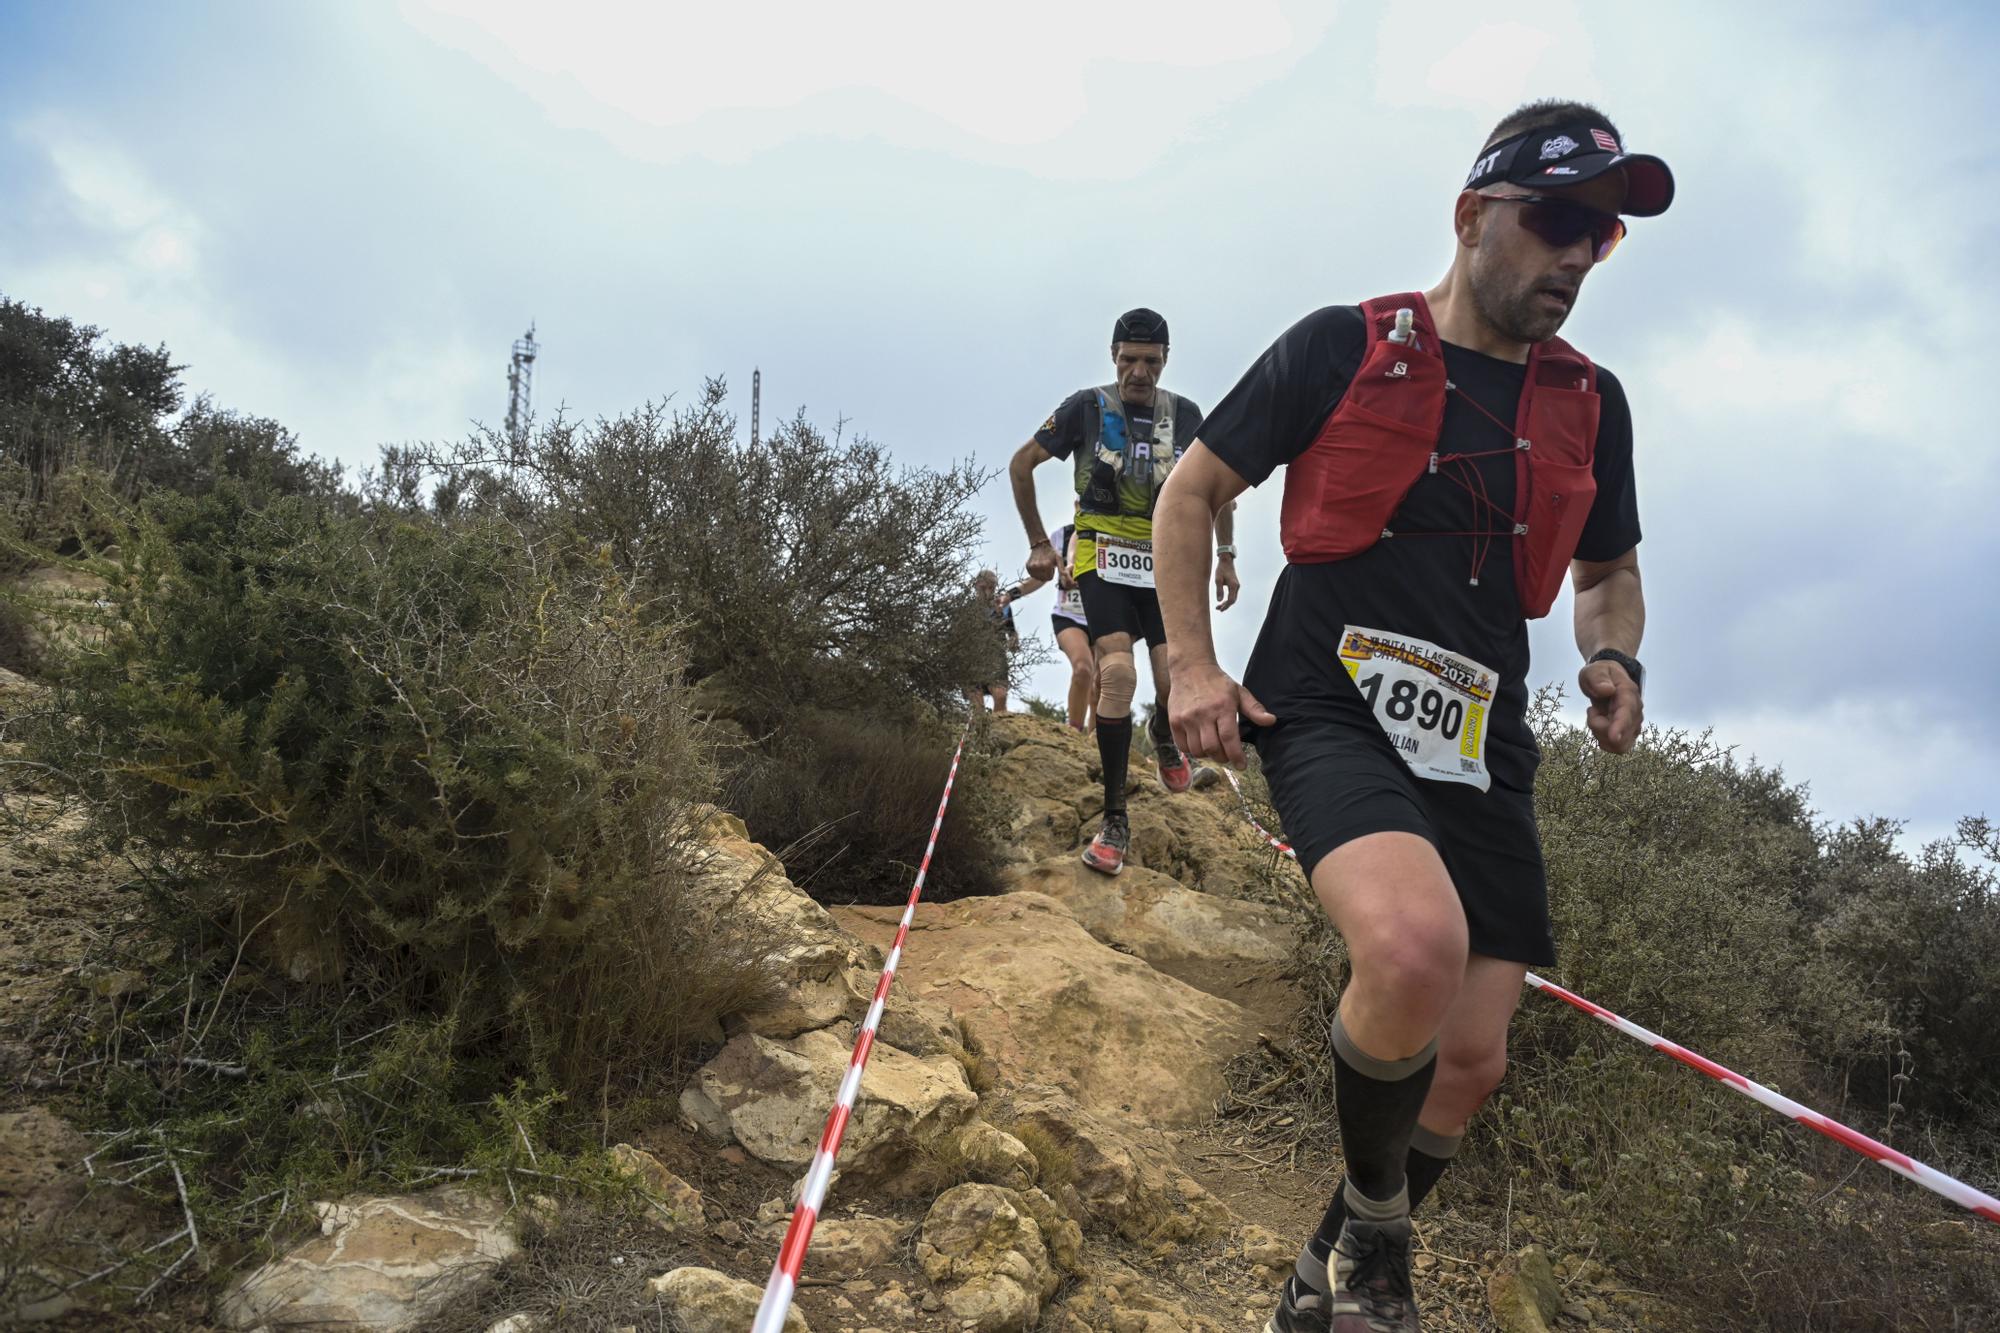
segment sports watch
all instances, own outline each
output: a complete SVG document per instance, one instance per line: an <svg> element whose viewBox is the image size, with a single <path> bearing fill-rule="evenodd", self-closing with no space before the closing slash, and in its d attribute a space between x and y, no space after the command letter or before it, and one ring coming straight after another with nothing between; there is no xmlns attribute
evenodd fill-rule
<svg viewBox="0 0 2000 1333"><path fill-rule="evenodd" d="M1218 557L1227 557L1234 558L1236 554L1236 547L1232 544L1218 544L1215 548L1215 555Z"/></svg>
<svg viewBox="0 0 2000 1333"><path fill-rule="evenodd" d="M1616 649L1604 648L1587 659L1587 664L1602 661L1611 661L1621 666L1628 674L1643 695L1645 673L1643 665L1636 659Z"/></svg>

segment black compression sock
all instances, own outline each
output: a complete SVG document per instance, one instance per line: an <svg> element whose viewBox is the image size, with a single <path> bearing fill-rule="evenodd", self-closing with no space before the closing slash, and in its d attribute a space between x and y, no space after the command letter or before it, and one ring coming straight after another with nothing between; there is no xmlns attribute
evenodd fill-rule
<svg viewBox="0 0 2000 1333"><path fill-rule="evenodd" d="M1407 1186L1412 1210L1431 1193L1450 1164L1462 1141L1462 1135L1447 1136L1434 1133L1420 1125L1413 1131L1411 1145L1406 1162Z"/></svg>
<svg viewBox="0 0 2000 1333"><path fill-rule="evenodd" d="M1103 774L1105 797L1105 810L1107 814L1125 811L1128 768L1133 726L1129 716L1116 719L1098 719L1097 737Z"/></svg>
<svg viewBox="0 0 2000 1333"><path fill-rule="evenodd" d="M1349 1181L1354 1192L1371 1201L1388 1202L1401 1195L1405 1186L1405 1166L1412 1135L1435 1071L1435 1040L1415 1055L1399 1060L1381 1060L1358 1048L1337 1015L1333 1025L1335 1099Z"/></svg>
<svg viewBox="0 0 2000 1333"><path fill-rule="evenodd" d="M1418 1125L1413 1132L1405 1167L1409 1204L1412 1211L1431 1193L1460 1146L1462 1135L1438 1135ZM1327 1270L1332 1250L1347 1215L1345 1200L1345 1177L1336 1189L1317 1229L1300 1254L1295 1270L1301 1281L1316 1291L1327 1291Z"/></svg>

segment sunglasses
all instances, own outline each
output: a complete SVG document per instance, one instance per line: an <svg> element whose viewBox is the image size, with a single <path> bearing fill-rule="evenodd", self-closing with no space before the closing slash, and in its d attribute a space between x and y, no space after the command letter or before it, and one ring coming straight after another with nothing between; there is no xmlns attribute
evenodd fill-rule
<svg viewBox="0 0 2000 1333"><path fill-rule="evenodd" d="M1609 257L1626 233L1625 223L1618 216L1566 200L1534 195L1519 196L1483 195L1489 201L1523 205L1520 220L1523 228L1553 248L1564 249L1586 236L1592 237L1594 261L1601 263Z"/></svg>

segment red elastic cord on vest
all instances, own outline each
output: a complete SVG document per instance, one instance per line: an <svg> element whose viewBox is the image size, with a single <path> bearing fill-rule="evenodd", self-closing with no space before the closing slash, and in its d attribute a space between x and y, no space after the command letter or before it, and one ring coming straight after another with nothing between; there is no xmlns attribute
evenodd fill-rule
<svg viewBox="0 0 2000 1333"><path fill-rule="evenodd" d="M1430 471L1458 485L1471 496L1482 518L1489 512L1498 514L1507 521L1503 528L1488 527L1472 530L1421 529L1404 531L1385 530L1385 536L1414 536L1419 535L1465 537L1473 539L1473 552L1469 573L1470 584L1477 586L1495 539L1523 535L1513 513L1494 502L1474 460L1509 455L1526 446L1517 441L1512 448L1452 453L1432 452ZM1490 421L1512 440L1513 428L1447 379L1445 389Z"/></svg>

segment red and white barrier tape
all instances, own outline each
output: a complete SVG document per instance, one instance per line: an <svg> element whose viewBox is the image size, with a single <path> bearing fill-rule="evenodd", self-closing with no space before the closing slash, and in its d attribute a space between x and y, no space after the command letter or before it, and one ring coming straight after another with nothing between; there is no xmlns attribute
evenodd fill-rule
<svg viewBox="0 0 2000 1333"><path fill-rule="evenodd" d="M1529 971L1526 975L1527 984L1603 1021L1611 1027L1736 1090L1763 1105L1806 1126L1992 1222L2000 1223L2000 1200L1718 1064ZM1266 830L1257 820L1233 771L1222 769L1235 791L1247 820L1267 844L1296 862L1298 856L1292 847Z"/></svg>
<svg viewBox="0 0 2000 1333"><path fill-rule="evenodd" d="M1807 1126L1990 1221L2000 1224L2000 1200L1790 1099L1530 972L1526 977L1527 983L1597 1018L1617 1030L1733 1088L1761 1104Z"/></svg>
<svg viewBox="0 0 2000 1333"><path fill-rule="evenodd" d="M1258 821L1248 802L1241 785L1233 770L1224 765L1220 770L1232 786L1246 820L1262 839L1272 848L1297 862L1297 855L1293 848L1287 843L1273 835Z"/></svg>
<svg viewBox="0 0 2000 1333"><path fill-rule="evenodd" d="M955 751L921 864L871 1002L858 1033L850 1062L804 1182L753 1325L753 1333L780 1333L790 1309L817 1217L824 1203L842 1137L855 1106L864 1069L884 1011L886 1001L930 867L971 726L970 719Z"/></svg>

